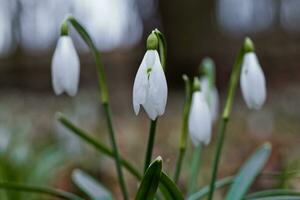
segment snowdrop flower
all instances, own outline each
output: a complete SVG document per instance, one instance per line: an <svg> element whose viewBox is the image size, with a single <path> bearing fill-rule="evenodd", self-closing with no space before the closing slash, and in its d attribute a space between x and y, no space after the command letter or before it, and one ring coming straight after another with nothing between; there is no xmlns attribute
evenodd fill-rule
<svg viewBox="0 0 300 200"><path fill-rule="evenodd" d="M250 52L245 54L242 66L241 73L240 83L243 97L247 105L250 109L260 109L264 103L266 99L266 83L263 71L262 70L255 53L254 52Z"/></svg>
<svg viewBox="0 0 300 200"><path fill-rule="evenodd" d="M77 92L79 80L80 71L80 67L79 58L74 46L71 37L64 35L59 38L52 60L52 82L55 94L59 95L65 92L70 96L75 96Z"/></svg>
<svg viewBox="0 0 300 200"><path fill-rule="evenodd" d="M167 95L168 91L167 84L165 76L159 57L157 50L148 50L145 55L139 68L135 78L133 89L133 104L134 110L136 115L138 115L140 109L140 105L143 106L150 119L155 120L159 116L163 115L165 108L167 100Z"/></svg>
<svg viewBox="0 0 300 200"><path fill-rule="evenodd" d="M205 99L203 92L199 91L195 91L197 92L194 92L192 98L192 102L190 110L189 121L188 125L189 129L189 133L191 138L194 145L197 146L202 143L206 144L207 146L210 142L211 138L212 124L212 120L210 111L206 100Z"/></svg>
<svg viewBox="0 0 300 200"><path fill-rule="evenodd" d="M201 77L200 80L201 89L209 107L211 113L212 121L214 122L217 120L219 112L219 95L216 87L214 86L211 88L209 85L209 81L207 77Z"/></svg>

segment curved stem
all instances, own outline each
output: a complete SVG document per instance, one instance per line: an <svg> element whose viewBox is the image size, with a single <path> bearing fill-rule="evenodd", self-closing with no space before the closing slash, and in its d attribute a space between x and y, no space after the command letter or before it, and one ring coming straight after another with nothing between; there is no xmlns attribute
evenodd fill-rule
<svg viewBox="0 0 300 200"><path fill-rule="evenodd" d="M151 120L150 127L149 136L148 141L147 148L145 156L144 168L144 172L146 172L147 169L151 162L152 157L152 153L154 144L155 136L156 129L157 119L153 120Z"/></svg>
<svg viewBox="0 0 300 200"><path fill-rule="evenodd" d="M107 103L109 100L108 90L107 88L106 79L104 74L104 70L101 58L101 54L100 53L94 44L94 43L87 31L83 28L83 27L73 16L69 16L66 20L67 21L69 21L80 35L84 41L88 46L89 47L94 58L96 63L97 72L99 83L99 88L100 90L102 103Z"/></svg>
<svg viewBox="0 0 300 200"><path fill-rule="evenodd" d="M112 158L114 158L114 153L107 147L103 144L99 142L88 134L88 133L78 127L69 120L64 116L60 113L58 113L57 112L56 117L59 122L73 133L89 144L93 146L99 151L108 156ZM122 165L135 177L139 180L141 180L142 176L138 170L127 160L120 158L121 162Z"/></svg>
<svg viewBox="0 0 300 200"><path fill-rule="evenodd" d="M74 194L70 193L60 190L47 187L31 185L24 184L11 182L2 182L1 180L0 184L0 188L9 190L13 190L25 192L36 193L45 194L67 200L84 200L84 199Z"/></svg>
<svg viewBox="0 0 300 200"><path fill-rule="evenodd" d="M213 199L213 195L215 187L215 183L217 176L218 168L225 136L226 129L229 119L232 108L235 95L240 75L241 70L241 66L244 55L248 50L246 45L248 45L248 39L246 39L244 44L240 51L234 64L230 79L229 88L223 113L218 132L217 144L214 159L212 175L210 186L210 189L208 199L211 200Z"/></svg>
<svg viewBox="0 0 300 200"><path fill-rule="evenodd" d="M114 130L112 117L109 102L108 91L105 78L104 71L100 55L100 53L94 44L91 38L87 32L82 26L74 17L70 16L66 20L70 22L80 35L89 47L94 57L96 64L97 71L99 83L99 87L101 95L102 104L104 109L107 121L108 128L109 130L109 134L115 160L118 177L121 189L123 194L123 198L126 200L128 199L128 192L126 186L125 181L121 167L121 164L119 152L117 144L115 137L115 132Z"/></svg>

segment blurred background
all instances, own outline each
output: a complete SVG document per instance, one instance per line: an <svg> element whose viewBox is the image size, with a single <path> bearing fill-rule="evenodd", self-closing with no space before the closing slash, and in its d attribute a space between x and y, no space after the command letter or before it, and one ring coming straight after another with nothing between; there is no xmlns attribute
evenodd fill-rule
<svg viewBox="0 0 300 200"><path fill-rule="evenodd" d="M109 86L119 145L122 154L142 168L143 159L148 131L149 120L143 111L137 118L133 113L131 98L134 77L145 51L145 42L148 34L156 27L166 35L168 47L167 69L166 73L169 89L169 95L166 113L159 121L154 156L163 155L166 170L172 175L177 154L181 127L181 119L184 97L182 73L192 76L198 75L200 61L207 56L215 60L217 72L217 83L222 107L232 65L245 36L250 36L255 43L257 54L267 79L268 99L263 109L257 112L247 109L238 91L231 122L229 126L219 177L232 174L257 145L270 140L274 148L272 156L266 168L270 171L294 170L300 167L299 148L300 92L300 0L185 0L161 1L153 0L0 0L0 164L0 179L49 185L70 191L77 191L70 179L70 172L76 168L84 169L96 177L118 197L120 193L112 161L87 146L56 122L54 116L56 111L61 111L73 121L108 145L106 127L100 103L95 66L88 49L75 31L71 29L71 35L80 54L81 69L79 93L76 97L71 98L65 95L55 97L51 84L51 60L58 37L60 24L67 14L72 13L88 30L97 46L101 50ZM210 176L214 143L203 150L202 168L199 177L199 187L208 183ZM275 184L290 185L300 189L300 182L287 180L274 181L270 180L259 180L253 189L269 187ZM192 145L188 150L180 185L184 191L190 164ZM23 193L0 191L0 199L24 199ZM133 195L137 185L130 175L126 174ZM42 197L32 195L26 199L41 199Z"/></svg>

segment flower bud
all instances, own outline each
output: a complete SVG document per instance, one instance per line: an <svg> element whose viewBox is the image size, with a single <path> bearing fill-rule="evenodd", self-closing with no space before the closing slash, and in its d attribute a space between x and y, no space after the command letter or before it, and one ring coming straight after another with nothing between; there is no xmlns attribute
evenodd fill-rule
<svg viewBox="0 0 300 200"><path fill-rule="evenodd" d="M139 68L135 78L133 89L133 104L134 110L136 115L138 115L140 109L140 105L143 106L150 119L155 120L159 116L163 115L165 108L167 100L167 95L168 91L167 84L165 76L159 57L157 50L148 50L145 55Z"/></svg>
<svg viewBox="0 0 300 200"><path fill-rule="evenodd" d="M189 129L189 133L191 138L194 145L197 146L202 143L206 145L210 143L211 138L212 124L211 114L203 93L200 91L196 91L195 93L194 91L192 98L192 102L190 110L189 121L188 125Z"/></svg>
<svg viewBox="0 0 300 200"><path fill-rule="evenodd" d="M75 96L77 92L78 84L79 83L80 67L79 58L74 46L72 40L69 36L65 35L59 38L54 54L52 60L52 81L54 92L58 95L62 94L64 91L70 96Z"/></svg>
<svg viewBox="0 0 300 200"><path fill-rule="evenodd" d="M256 56L257 55L253 52L249 52L244 55L243 64L242 62L241 76L240 81L242 94L245 101L247 105L250 109L260 109L264 103L266 99L266 83L264 74Z"/></svg>

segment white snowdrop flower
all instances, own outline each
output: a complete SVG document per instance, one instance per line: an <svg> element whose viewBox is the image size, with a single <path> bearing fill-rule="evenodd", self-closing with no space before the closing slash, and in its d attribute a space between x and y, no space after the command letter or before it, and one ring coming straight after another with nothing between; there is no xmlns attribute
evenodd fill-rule
<svg viewBox="0 0 300 200"><path fill-rule="evenodd" d="M242 93L244 99L247 105L250 109L260 109L264 103L266 99L266 84L265 77L258 60L255 53L253 52L249 52L251 53L246 53L244 57L241 72L241 76L240 81Z"/></svg>
<svg viewBox="0 0 300 200"><path fill-rule="evenodd" d="M79 80L80 72L80 65L79 58L71 38L68 36L61 36L58 41L52 60L52 82L55 94L59 95L65 92L70 96L75 96L77 92Z"/></svg>
<svg viewBox="0 0 300 200"><path fill-rule="evenodd" d="M136 115L138 115L140 109L140 105L143 106L150 119L155 120L159 116L163 115L165 108L167 100L167 95L168 91L167 84L165 76L159 57L157 50L148 50L145 55L139 68L135 78L133 89L133 104L134 110Z"/></svg>
<svg viewBox="0 0 300 200"><path fill-rule="evenodd" d="M212 119L213 123L214 122L218 119L219 111L219 96L217 88L214 86L211 88L209 85L209 79L206 77L201 77L200 79L201 91L202 91L205 98L209 107L211 113Z"/></svg>
<svg viewBox="0 0 300 200"><path fill-rule="evenodd" d="M189 133L192 141L195 146L199 145L199 144L203 143L207 146L210 142L211 138L212 124L212 120L210 111L206 100L205 99L203 92L198 91L193 93L191 106L190 111L188 126L189 126Z"/></svg>

